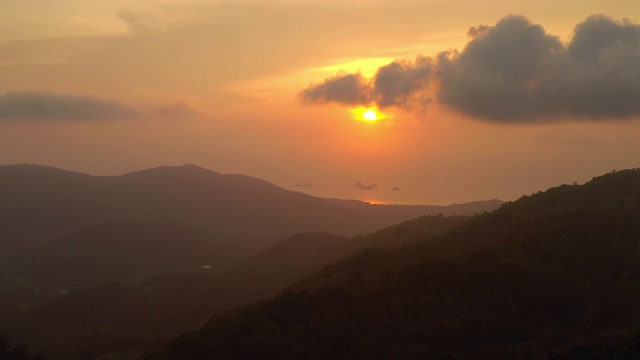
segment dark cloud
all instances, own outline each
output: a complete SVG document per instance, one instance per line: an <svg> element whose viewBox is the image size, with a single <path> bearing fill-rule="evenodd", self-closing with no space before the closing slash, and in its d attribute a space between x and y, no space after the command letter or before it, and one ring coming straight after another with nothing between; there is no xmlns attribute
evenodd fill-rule
<svg viewBox="0 0 640 360"><path fill-rule="evenodd" d="M306 182L304 183L296 183L295 187L308 188L313 188L313 185L310 183Z"/></svg>
<svg viewBox="0 0 640 360"><path fill-rule="evenodd" d="M377 184L365 185L364 184L360 182L356 182L353 186L354 187L363 190L372 190L377 188L378 186Z"/></svg>
<svg viewBox="0 0 640 360"><path fill-rule="evenodd" d="M117 102L100 100L89 97L70 95L62 95L45 92L11 92L0 96L0 120L32 120L36 119L53 120L100 120L137 117L138 113L133 109Z"/></svg>
<svg viewBox="0 0 640 360"><path fill-rule="evenodd" d="M380 107L394 106L406 109L416 109L412 105L428 106L432 95L440 105L474 118L503 123L547 122L571 119L616 120L640 116L640 26L627 20L617 20L601 15L590 17L576 26L572 39L566 44L546 32L544 28L520 16L507 16L493 26L484 25L471 28L468 32L470 40L463 50L443 52L434 58L417 57L414 61L396 61L379 69L375 77L367 82L358 74L340 75L303 91L301 96L309 102L335 102L347 105L376 103Z"/></svg>
<svg viewBox="0 0 640 360"><path fill-rule="evenodd" d="M438 100L445 105L470 116L496 122L518 122L551 121L564 118L613 119L622 119L640 115L640 27L627 21L616 21L604 16L592 16L577 26L571 41L565 47L556 37L546 34L542 27L532 24L523 17L507 17L494 26L471 31L472 40L460 54L440 54L438 61Z"/></svg>
<svg viewBox="0 0 640 360"><path fill-rule="evenodd" d="M398 187L394 187L393 186L392 191L400 191L400 188Z"/></svg>
<svg viewBox="0 0 640 360"><path fill-rule="evenodd" d="M373 80L369 83L360 73L346 74L340 74L332 78L327 79L321 84L311 86L301 92L300 96L306 103L325 103L332 102L345 105L369 105L374 102L381 107L395 106L405 107L412 101L426 102L424 99L420 100L418 95L420 90L426 85L433 69L433 59L419 56L414 61L398 60L379 68Z"/></svg>
<svg viewBox="0 0 640 360"><path fill-rule="evenodd" d="M139 118L152 118L179 119L198 116L198 114L184 102L180 101L175 103L137 107L133 107L114 101L108 101L85 96L56 94L47 92L11 92L0 96L0 121L51 120L91 121Z"/></svg>
<svg viewBox="0 0 640 360"><path fill-rule="evenodd" d="M604 15L596 15L590 17L576 26L573 39L567 48L568 52L574 57L589 61L594 64L598 63L598 55L602 54L609 48L636 43L640 37L640 26L632 23L628 20L624 19L620 21L616 21Z"/></svg>
<svg viewBox="0 0 640 360"><path fill-rule="evenodd" d="M378 69L377 73L373 81L373 92L375 101L379 107L397 106L404 107L417 94L419 94L419 90L425 87L430 78L433 67L433 59L419 56L413 61L395 61Z"/></svg>
<svg viewBox="0 0 640 360"><path fill-rule="evenodd" d="M313 85L302 91L299 95L305 102L316 103L322 103L333 102L350 105L362 104L366 104L370 102L370 89L365 79L358 73L353 74L339 74L335 77L326 79L322 84Z"/></svg>
<svg viewBox="0 0 640 360"><path fill-rule="evenodd" d="M555 53L562 50L562 44L556 37L548 35L541 26L532 24L523 17L511 16L501 20L493 27L484 26L470 29L471 40L461 53L441 53L438 57L438 86L436 94L440 103L473 117L496 121L510 121L527 120L541 110L536 94L536 83L540 69L546 63L550 62Z"/></svg>
<svg viewBox="0 0 640 360"><path fill-rule="evenodd" d="M576 27L574 36L566 51L558 55L555 62L542 74L541 91L546 99L556 99L554 111L567 113L575 117L596 119L629 118L640 115L640 25L631 23L627 20L616 21L604 16L592 16Z"/></svg>

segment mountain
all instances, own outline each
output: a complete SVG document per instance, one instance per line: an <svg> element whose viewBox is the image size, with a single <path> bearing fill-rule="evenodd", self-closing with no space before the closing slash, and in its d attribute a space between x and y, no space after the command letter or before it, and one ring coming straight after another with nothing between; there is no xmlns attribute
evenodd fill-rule
<svg viewBox="0 0 640 360"><path fill-rule="evenodd" d="M582 185L564 185L508 203L496 211L474 217L433 240L395 249L368 249L302 280L271 300L248 305L212 319L200 329L183 335L168 345L163 352L152 355L147 359L227 359L250 358L307 359L452 359L546 359L579 358L580 348L601 359L618 359L615 350L638 342L615 343L615 339L624 334L632 336L640 320L640 168L607 174ZM591 344L604 343L611 353ZM628 354L637 353L625 348Z"/></svg>
<svg viewBox="0 0 640 360"><path fill-rule="evenodd" d="M158 349L175 337L204 323L210 317L251 301L263 300L278 294L282 288L360 249L376 246L381 243L388 248L397 234L404 234L406 238L413 238L417 229L430 229L414 241L427 241L467 217L456 217L455 221L443 216L429 216L399 224L372 234L351 239L327 233L303 233L282 240L265 250L222 271L181 274L177 273L158 275L134 284L123 285L112 283L86 287L69 293L45 304L36 310L22 317L11 326L13 336L27 342L49 359L86 359L110 353L129 355ZM109 253L99 256L89 253L90 263L106 264L118 259ZM52 277L64 282L68 278L53 272ZM66 269L73 268L75 261L65 266L61 261L57 266ZM67 273L70 279L82 278L87 275ZM56 266L49 265L42 268L56 270ZM105 273L113 275L116 268ZM133 228L140 232L147 228ZM93 241L89 237L80 242ZM405 242L398 242L396 246L402 246ZM65 238L64 244L72 242ZM139 255L134 252L127 257Z"/></svg>
<svg viewBox="0 0 640 360"><path fill-rule="evenodd" d="M390 226L368 235L356 237L355 242L361 243L359 249L370 248L385 248L389 249L412 245L429 241L432 239L441 235L450 229L467 221L472 217L461 215L456 215L444 216L440 214L433 216L426 216L405 221L396 225Z"/></svg>
<svg viewBox="0 0 640 360"><path fill-rule="evenodd" d="M436 212L475 212L493 209L501 204L497 200L452 207L371 205L363 202L327 200L280 188L265 181L242 175L224 175L192 165L156 168L118 176L94 176L36 165L0 166L0 285L0 324L19 340L26 339L52 354L95 354L114 348L147 349L196 326L212 315L242 304L276 295L281 288L357 250L361 243L341 237L366 233L411 218ZM115 306L115 313L135 315L100 317L92 329L69 313L73 309L90 315L96 308L106 311ZM56 323L66 329L55 337L48 333ZM307 234L285 239L301 232Z"/></svg>
<svg viewBox="0 0 640 360"><path fill-rule="evenodd" d="M3 200L0 204L0 255L0 259L5 259L13 255L15 251L26 248L33 244L57 238L89 224L95 223L105 218L116 217L117 213L113 206L106 206L118 198L98 181L88 175L46 167L25 165L0 166L0 196Z"/></svg>
<svg viewBox="0 0 640 360"><path fill-rule="evenodd" d="M343 256L348 249L358 245L348 238L328 233L302 233L282 240L261 252L243 261L239 266L249 271L270 272L286 271L290 270L310 267L313 268L338 259Z"/></svg>
<svg viewBox="0 0 640 360"><path fill-rule="evenodd" d="M446 211L447 207L372 205L360 202L354 207L280 188L265 181L242 175L224 175L192 165L173 167L161 167L118 176L94 176L36 165L0 166L0 261L5 261L25 251L92 226L113 222L165 223L182 225L211 235L213 240L233 243L244 256L251 255L281 239L302 232L326 231L346 236L351 236L370 232L398 222L425 215ZM498 200L456 207L460 213L470 214L494 209L501 204Z"/></svg>
<svg viewBox="0 0 640 360"><path fill-rule="evenodd" d="M384 228L370 234L358 236L350 239L345 237L322 232L318 233L302 233L282 240L261 252L241 262L230 271L248 271L266 273L275 273L279 272L300 274L301 272L308 273L319 269L325 265L330 264L364 249L373 248L396 248L428 241L444 233L450 228L468 221L472 217L459 215L446 217L440 214L436 216L424 216Z"/></svg>
<svg viewBox="0 0 640 360"><path fill-rule="evenodd" d="M87 227L62 238L51 241L33 250L12 263L14 267L24 269L21 275L44 288L60 288L73 289L103 283L115 282L128 283L139 281L150 276L170 272L201 272L203 266L211 266L222 267L230 264L230 260L238 257L230 244L214 241L212 235L182 225L162 223L148 223L117 221L112 221Z"/></svg>

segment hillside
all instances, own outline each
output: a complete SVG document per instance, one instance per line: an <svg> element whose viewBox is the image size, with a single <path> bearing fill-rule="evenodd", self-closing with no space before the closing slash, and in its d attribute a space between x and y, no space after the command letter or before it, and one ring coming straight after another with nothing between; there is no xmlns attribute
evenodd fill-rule
<svg viewBox="0 0 640 360"><path fill-rule="evenodd" d="M10 264L25 270L21 275L42 287L54 289L58 288L73 289L102 283L115 282L129 283L141 280L150 276L170 272L197 272L202 270L202 266L224 267L239 256L230 244L217 241L208 233L191 229L183 225L160 223L146 223L114 221L88 227L65 237L48 242L19 258Z"/></svg>
<svg viewBox="0 0 640 360"><path fill-rule="evenodd" d="M0 166L0 232L0 262L14 257L18 254L92 226L112 222L134 222L178 224L210 234L213 239L233 243L242 256L249 256L283 238L303 232L326 231L345 236L364 234L414 217L447 212L448 207L372 205L360 202L356 208L281 188L262 180L242 175L224 175L192 165L156 168L118 176L94 176L35 165ZM454 210L462 215L492 210L500 205L499 200L470 204L469 208L458 204Z"/></svg>
<svg viewBox="0 0 640 360"><path fill-rule="evenodd" d="M313 268L340 258L351 248L358 245L356 242L352 241L348 238L327 233L302 233L282 240L261 252L243 261L239 266L250 271L271 272L285 271L290 270L309 267Z"/></svg>
<svg viewBox="0 0 640 360"><path fill-rule="evenodd" d="M443 216L430 216L413 220L384 229L372 234L351 239L326 233L305 233L284 239L267 249L218 273L182 274L175 273L155 276L135 284L125 286L112 283L79 289L46 304L11 327L13 336L28 342L30 346L50 359L82 359L109 353L137 354L143 351L157 350L173 338L204 323L210 317L251 301L263 300L278 294L282 288L317 270L361 249L381 243L390 246L398 233L405 234L407 238L413 238L418 228L431 230L413 241L428 241L467 217L457 217L455 222ZM70 278L75 279L86 275L76 274ZM110 253L102 256L113 260Z"/></svg>
<svg viewBox="0 0 640 360"><path fill-rule="evenodd" d="M272 300L249 305L212 320L201 329L180 337L150 359L226 359L249 358L308 359L374 359L439 358L474 359L518 358L530 359L559 358L581 346L596 344L632 331L640 320L640 250L640 168L600 176L584 185L564 185L514 201L493 212L475 217L433 241L397 249L371 249L346 259L303 280Z"/></svg>

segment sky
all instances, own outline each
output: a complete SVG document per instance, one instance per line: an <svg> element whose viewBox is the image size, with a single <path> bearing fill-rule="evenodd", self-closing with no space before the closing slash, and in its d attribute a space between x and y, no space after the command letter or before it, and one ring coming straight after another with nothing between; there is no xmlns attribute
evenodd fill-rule
<svg viewBox="0 0 640 360"><path fill-rule="evenodd" d="M405 204L446 204L496 198L508 201L564 183L582 183L608 171L640 167L640 4L637 0L581 1L520 0L324 1L305 0L241 1L148 0L0 0L0 165L24 163L45 165L97 175L116 175L156 166L194 164L222 173L239 173L261 178L282 187L316 196Z"/></svg>

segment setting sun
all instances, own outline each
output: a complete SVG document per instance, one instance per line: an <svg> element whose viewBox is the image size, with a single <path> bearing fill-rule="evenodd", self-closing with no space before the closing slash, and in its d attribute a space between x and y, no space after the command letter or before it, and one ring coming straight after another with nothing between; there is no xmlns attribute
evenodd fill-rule
<svg viewBox="0 0 640 360"><path fill-rule="evenodd" d="M353 110L354 117L356 120L368 122L373 122L384 119L387 117L374 107L359 107Z"/></svg>
<svg viewBox="0 0 640 360"><path fill-rule="evenodd" d="M369 109L363 113L363 118L368 121L373 121L377 120L377 115L375 111L371 109Z"/></svg>

